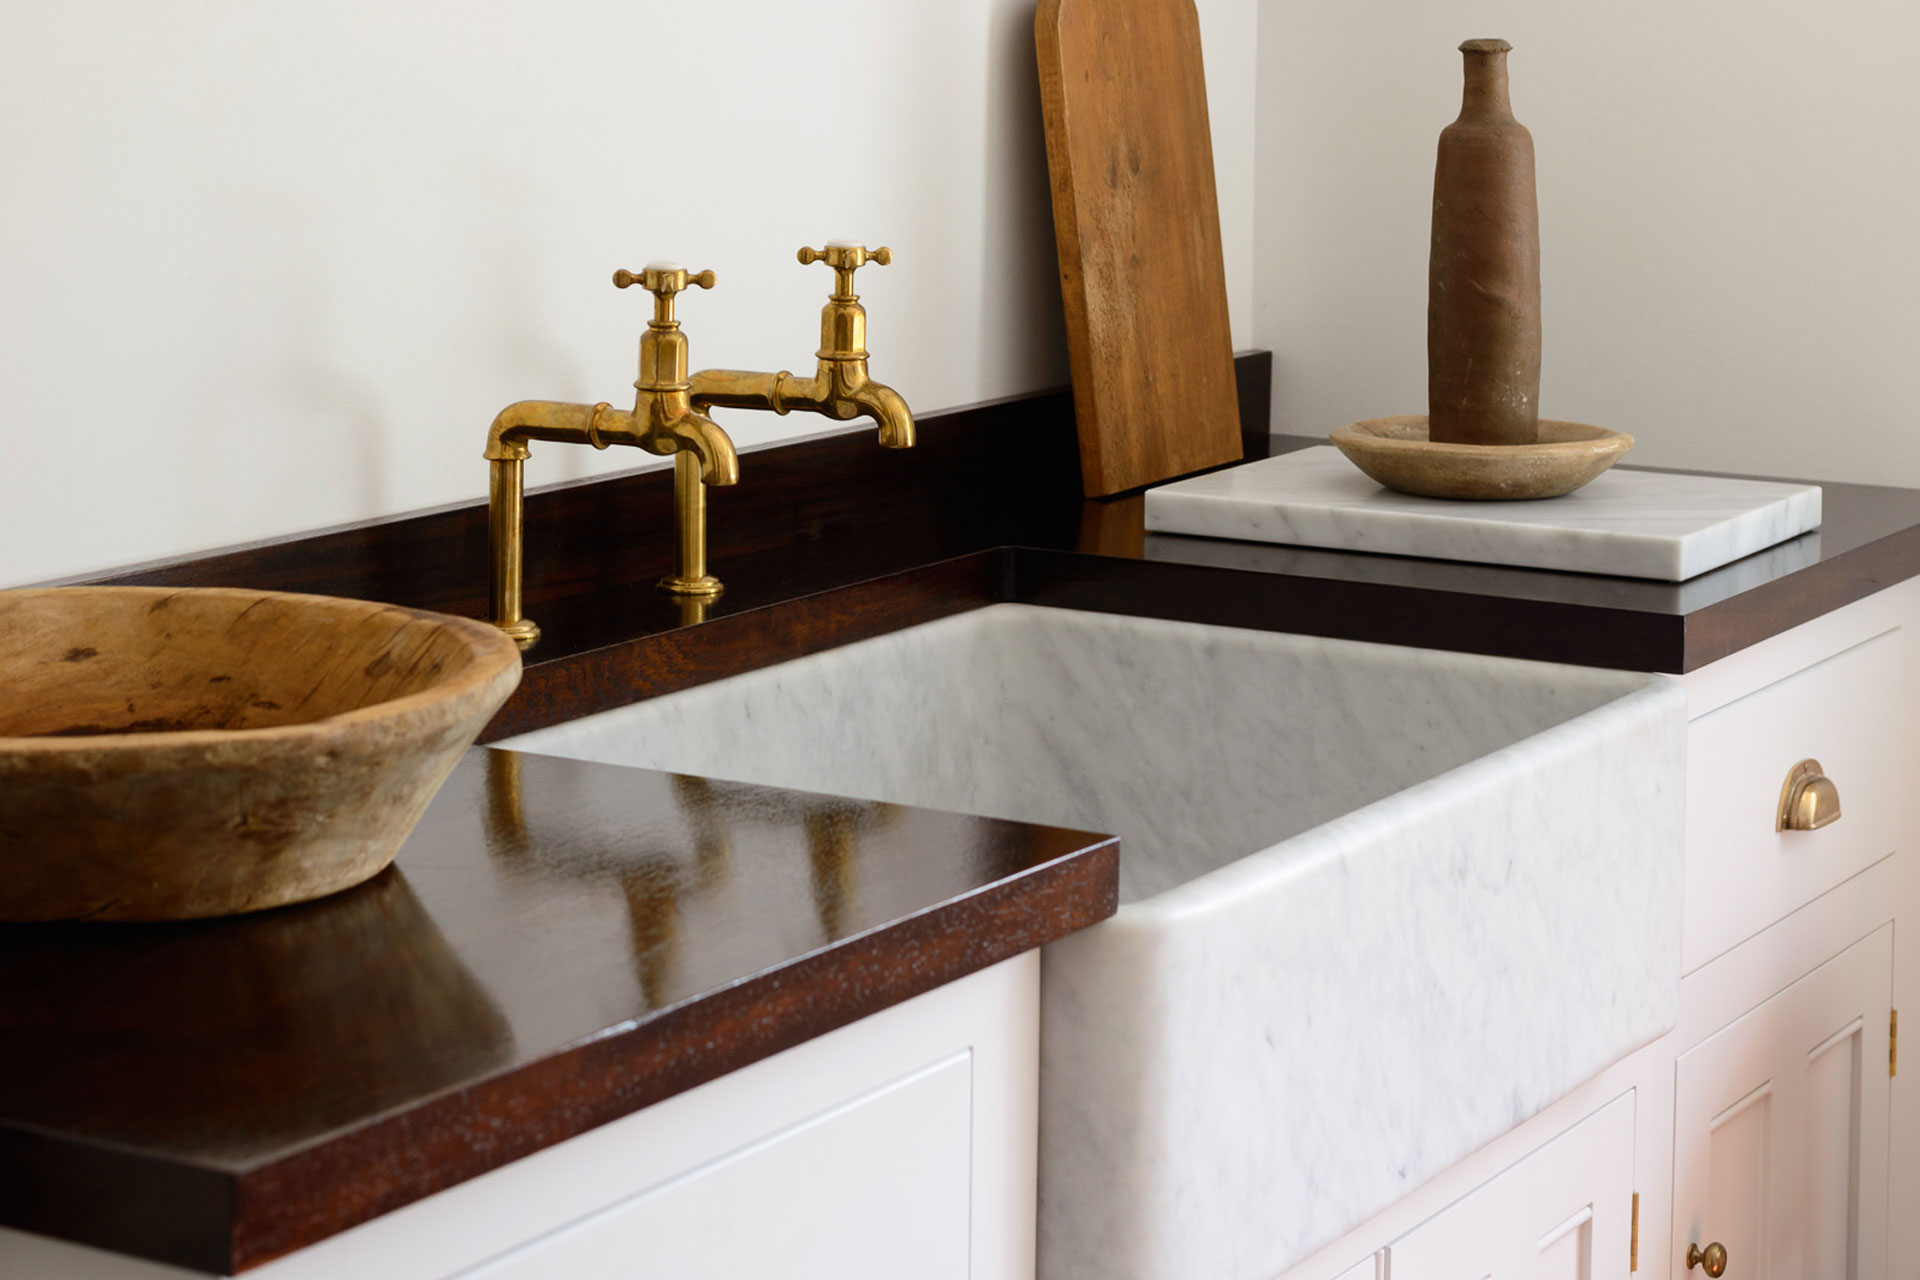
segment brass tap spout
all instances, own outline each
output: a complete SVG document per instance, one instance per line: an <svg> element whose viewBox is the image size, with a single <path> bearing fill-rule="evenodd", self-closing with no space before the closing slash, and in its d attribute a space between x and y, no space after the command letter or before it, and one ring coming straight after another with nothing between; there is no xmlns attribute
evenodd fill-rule
<svg viewBox="0 0 1920 1280"><path fill-rule="evenodd" d="M867 382L848 397L859 409L860 413L879 423L879 444L889 448L912 448L916 441L916 428L911 412L903 398L892 387L876 382Z"/></svg>
<svg viewBox="0 0 1920 1280"><path fill-rule="evenodd" d="M523 531L524 519L523 472L530 440L585 444L597 449L622 444L674 459L679 543L678 570L661 581L661 588L676 595L710 598L720 593L720 582L706 573L705 487L738 482L738 456L726 431L690 403L687 373L687 341L674 315L674 295L694 285L710 289L716 281L712 272L690 273L672 264L655 263L638 275L622 270L613 277L620 289L639 282L655 296L654 315L640 341L634 409L620 411L603 402L592 405L546 401L519 401L498 413L489 431L485 456L490 462L490 604L493 622L525 650L537 640L540 628L522 614Z"/></svg>
<svg viewBox="0 0 1920 1280"><path fill-rule="evenodd" d="M765 410L784 415L797 405L800 389L807 384L789 372L767 373L740 370L711 369L694 372L690 378L689 399L702 408L721 408Z"/></svg>
<svg viewBox="0 0 1920 1280"><path fill-rule="evenodd" d="M731 441L723 429L706 416L683 403L671 417L660 412L660 395L640 388L634 411L616 410L604 402L592 405L544 401L520 401L501 411L490 428L485 456L492 462L529 457L528 440L591 445L598 450L617 445L633 446L664 457L689 452L697 459L702 480L709 485L728 485L738 482L738 458Z"/></svg>
<svg viewBox="0 0 1920 1280"><path fill-rule="evenodd" d="M530 455L526 442L533 440L587 444L596 438L607 439L625 432L631 415L611 408L605 403L591 405L545 401L520 401L508 406L498 414L490 427L485 455L490 461L523 460Z"/></svg>
<svg viewBox="0 0 1920 1280"><path fill-rule="evenodd" d="M893 257L885 246L871 251L852 242L832 241L823 251L803 247L798 254L799 263L827 262L836 272L836 288L821 313L821 339L814 376L803 379L786 370L775 373L719 369L696 371L689 380L689 397L693 406L761 410L783 415L799 409L844 422L864 415L879 424L879 443L890 448L913 447L916 435L913 417L904 399L890 387L870 380L865 342L866 313L852 287L854 271L870 262L886 267Z"/></svg>
<svg viewBox="0 0 1920 1280"><path fill-rule="evenodd" d="M865 416L879 425L879 443L888 448L912 448L916 439L915 422L905 400L894 389L865 377L865 357L857 361L822 359L814 378L802 379L788 371L769 373L735 370L705 370L694 373L690 381L690 400L698 407L764 410L783 415L797 410L816 413L841 422Z"/></svg>
<svg viewBox="0 0 1920 1280"><path fill-rule="evenodd" d="M701 482L708 486L731 486L739 481L738 457L733 443L725 431L704 414L691 410L648 433L638 444L656 454L692 457L697 465Z"/></svg>

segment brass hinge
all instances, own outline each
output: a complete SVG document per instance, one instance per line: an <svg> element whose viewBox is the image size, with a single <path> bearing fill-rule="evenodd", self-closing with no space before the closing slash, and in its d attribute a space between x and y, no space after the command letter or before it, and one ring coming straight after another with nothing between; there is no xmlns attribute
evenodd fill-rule
<svg viewBox="0 0 1920 1280"><path fill-rule="evenodd" d="M1897 1009L1892 1009L1890 1015L1889 1044L1889 1077L1897 1076L1897 1049L1898 1015Z"/></svg>
<svg viewBox="0 0 1920 1280"><path fill-rule="evenodd" d="M1632 1230L1630 1246L1630 1272L1637 1272L1638 1266L1638 1242L1639 1208L1640 1198L1639 1193L1635 1192L1632 1198Z"/></svg>

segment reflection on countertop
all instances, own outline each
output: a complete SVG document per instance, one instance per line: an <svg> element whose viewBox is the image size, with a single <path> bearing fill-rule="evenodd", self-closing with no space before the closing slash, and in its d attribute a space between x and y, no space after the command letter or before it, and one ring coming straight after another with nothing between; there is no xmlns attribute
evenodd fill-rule
<svg viewBox="0 0 1920 1280"><path fill-rule="evenodd" d="M513 1056L514 1035L502 1011L455 952L402 871L391 866L366 884L312 903L240 917L166 925L61 924L0 926L0 1043L0 1116L136 1146L168 1149L233 1166L495 1068Z"/></svg>
<svg viewBox="0 0 1920 1280"><path fill-rule="evenodd" d="M179 1261L276 1256L1106 917L1114 908L1117 843L1105 836L479 748L466 754L389 871L360 887L315 903L230 919L169 925L0 925L0 1223ZM169 1196L163 1246L143 1247L136 1201Z"/></svg>
<svg viewBox="0 0 1920 1280"><path fill-rule="evenodd" d="M648 775L664 779L679 825L671 831L580 826L577 811L543 810L538 827L529 821L525 796L528 769L541 776L555 763L548 758L497 749L487 753L486 841L489 853L509 874L606 889L602 903L624 902L635 975L645 1009L658 1010L687 997L703 975L686 969L689 920L706 934L727 927L726 916L744 919L792 907L802 864L784 857L777 877L765 861L745 878L735 872L735 846L742 843L753 857L770 833L785 843L797 829L806 840L806 891L817 927L812 946L831 944L874 922L863 907L862 886L877 877L864 837L897 824L910 811L896 805L756 787L678 774ZM765 902L738 897L766 893Z"/></svg>

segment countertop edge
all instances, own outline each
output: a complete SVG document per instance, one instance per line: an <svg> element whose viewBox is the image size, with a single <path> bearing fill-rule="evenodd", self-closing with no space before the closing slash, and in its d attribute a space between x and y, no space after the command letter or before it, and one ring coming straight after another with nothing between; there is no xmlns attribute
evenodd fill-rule
<svg viewBox="0 0 1920 1280"><path fill-rule="evenodd" d="M1889 512L1864 540L1737 594L1688 610L1369 580L1364 564L1349 576L1148 559L1123 517L1140 493L1081 504L1052 448L1052 471L998 497L1041 514L929 540L947 554L898 560L876 573L845 553L856 512L822 516L836 466L872 465L841 437L770 449L763 456L791 543L761 532L739 554L784 566L795 545L816 548L817 573L741 611L654 631L603 629L613 642L529 662L523 689L481 737L484 742L1004 600L1648 672L1687 673L1920 573L1920 525L1902 491L1839 486ZM7 1225L200 1269L247 1270L1107 917L1117 908L1118 842L1101 837L1054 860L712 992L637 1026L585 1042L242 1171L226 1172L69 1137L75 1181L20 1189L18 1151L55 1138L25 1125L0 1124L0 1205L48 1200L41 1222L5 1217ZM468 611L459 596L437 597L445 571L427 573L436 546L472 540L477 514L471 503L310 536L120 572L119 580L357 592L386 581L423 594L415 606ZM934 417L924 435L965 460L992 449L989 416L1071 440L1071 401L1056 390ZM163 1180L143 1247L95 1227L85 1236L58 1225L84 1211L85 1174L105 1160L131 1179ZM661 523L672 507L664 479L653 473L571 485L547 498L554 510L599 515L616 494L641 497ZM534 1122L506 1137L489 1117L528 1088L574 1089L581 1098L543 1101ZM887 496L888 512L914 501L995 501L963 491L975 473L959 470ZM1271 355L1239 356L1242 399L1264 403L1271 381ZM725 1055L705 1050L712 1026L740 1017L768 1019ZM421 563L389 572L383 556L404 545ZM606 579L626 585L646 568L627 564ZM839 993L822 976L844 967L853 977ZM598 577L566 585L576 595L606 589ZM1079 518L1077 535L1059 519L1070 505ZM469 1153L456 1170L443 1159L448 1150ZM74 1200L52 1205L62 1184Z"/></svg>
<svg viewBox="0 0 1920 1280"><path fill-rule="evenodd" d="M360 1224L1098 922L1118 907L1118 839L1089 833L1088 843L1034 868L693 999L633 1028L592 1039L505 1074L364 1125L236 1176L233 1195L232 1268L244 1271ZM486 1156L474 1160L467 1138L479 1132L487 1135ZM530 1118L520 1099L538 1096L541 1115ZM512 1128L495 1122L502 1109L515 1115Z"/></svg>
<svg viewBox="0 0 1920 1280"><path fill-rule="evenodd" d="M26 1123L0 1122L0 1224L155 1261L216 1273L244 1272L1101 921L1118 906L1118 838L1100 834L1051 830L1061 850L1048 860L694 997L624 1028L589 1037L520 1066L381 1115L246 1168L223 1168L212 1162L168 1158L79 1135L48 1132ZM99 1197L109 1189L117 1202L138 1200L133 1213L99 1214Z"/></svg>

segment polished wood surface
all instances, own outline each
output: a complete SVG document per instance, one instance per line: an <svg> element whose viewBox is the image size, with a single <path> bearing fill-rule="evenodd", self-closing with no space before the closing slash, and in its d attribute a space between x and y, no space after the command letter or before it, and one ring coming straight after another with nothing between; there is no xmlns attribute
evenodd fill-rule
<svg viewBox="0 0 1920 1280"><path fill-rule="evenodd" d="M709 562L728 588L700 617L711 623L989 548L1017 543L1070 544L1078 518L1078 469L1070 394L1062 389L919 417L917 447L897 451L875 447L870 428L742 454L739 483L709 494ZM654 585L672 567L676 548L671 466L653 465L602 479L531 490L526 497L526 601L544 633L526 657L529 670L685 626L689 617ZM113 584L249 586L350 596L482 618L487 612L486 504L472 503L117 571L90 580ZM1246 378L1265 404L1266 355L1245 356ZM483 491L484 464L475 460L474 490ZM529 483L538 480L538 454L529 464Z"/></svg>
<svg viewBox="0 0 1920 1280"><path fill-rule="evenodd" d="M1039 0L1035 36L1057 247L1085 495L1109 495L1240 459L1241 445L1226 284L1197 12L1191 0Z"/></svg>
<svg viewBox="0 0 1920 1280"><path fill-rule="evenodd" d="M317 1240L1101 919L1116 907L1117 843L1104 836L499 751L471 751L390 868L364 885L323 901L237 919L162 925L17 925L0 934L0 1223L209 1270L242 1269Z"/></svg>
<svg viewBox="0 0 1920 1280"><path fill-rule="evenodd" d="M1111 912L1114 848L1060 833L908 811L903 819L837 818L836 802L525 758L518 790L497 755L471 754L388 874L338 899L217 925L0 928L0 1042L34 1049L0 1056L0 1221L207 1267L271 1257ZM547 634L490 733L516 732L1003 599L1633 669L1686 672L1920 572L1920 491L1827 484L1823 529L1681 585L1146 534L1141 495L1081 498L1070 397L1062 390L922 418L920 448L877 450L865 431L747 454L740 487L715 495L714 558L730 588L702 618L683 614L650 587L672 554L671 473L646 471L531 495L529 587ZM317 591L476 614L485 606L485 512L479 503L129 570L109 580ZM842 942L735 986L726 980L766 961L743 884L770 875L798 938ZM395 991L395 1018L462 1029L418 1044L403 1027L370 1044L387 1013L342 998L405 969L419 982ZM1266 422L1273 362L1256 352L1237 360L1242 422ZM844 881L817 830L850 823L878 858ZM725 882L708 880L715 797L738 813ZM640 1017L633 1029L570 1053L555 1049L610 1010ZM289 1070L276 1048L330 1042L348 1071ZM256 930L367 939L354 946L285 945ZM1323 443L1251 434L1250 455ZM179 992L235 989L245 1000L189 1004ZM152 1065L153 1090L129 1088L138 1061ZM895 923L856 937L877 910Z"/></svg>
<svg viewBox="0 0 1920 1280"><path fill-rule="evenodd" d="M654 469L530 494L529 598L547 633L528 656L524 682L482 741L992 601L1010 599L1637 670L1687 672L1920 572L1920 490L1824 483L1823 528L1681 584L1145 533L1140 494L1085 500L1079 492L1071 395L1062 389L923 417L915 450L877 450L864 430L746 454L740 486L715 493L714 556L730 587L701 619L690 618L651 588L672 557L671 471ZM169 585L236 585L348 595L478 616L485 607L485 508L477 503L120 571L98 581ZM1255 351L1235 361L1247 457L1325 444L1321 439L1265 436L1273 359Z"/></svg>

